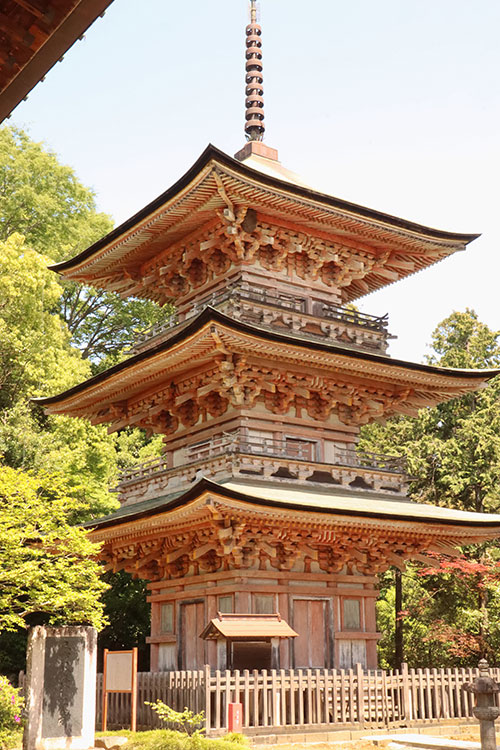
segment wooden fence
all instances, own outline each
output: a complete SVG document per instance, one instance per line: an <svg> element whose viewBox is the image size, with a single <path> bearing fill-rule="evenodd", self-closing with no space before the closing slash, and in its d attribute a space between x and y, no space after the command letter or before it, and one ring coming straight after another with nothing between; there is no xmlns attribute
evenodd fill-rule
<svg viewBox="0 0 500 750"><path fill-rule="evenodd" d="M273 733L290 730L332 730L353 724L365 728L391 728L447 720L472 718L473 695L462 690L464 684L472 682L479 672L475 669L409 669L404 665L402 671L363 670L360 665L354 670L299 669L289 670L214 672L207 667L203 670L156 673L140 673L138 677L138 725L142 728L160 726L156 716L143 702L160 699L178 711L187 707L196 712L205 711L207 735L224 734L227 726L227 706L229 702L240 702L243 707L243 727L246 734ZM109 695L108 726L127 726L130 719L130 695ZM98 675L97 692L97 725L100 726L102 675ZM491 677L500 682L500 669L491 669Z"/></svg>

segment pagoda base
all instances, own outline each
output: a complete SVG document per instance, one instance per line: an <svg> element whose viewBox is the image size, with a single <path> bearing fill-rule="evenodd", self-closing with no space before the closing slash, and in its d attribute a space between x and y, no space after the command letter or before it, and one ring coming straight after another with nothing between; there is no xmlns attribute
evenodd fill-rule
<svg viewBox="0 0 500 750"><path fill-rule="evenodd" d="M207 623L220 612L269 614L277 612L299 635L295 638L283 638L279 645L278 668L352 668L357 662L369 669L377 668L377 642L381 634L376 632L375 607L377 578L372 576L341 574L320 574L255 570L241 571L234 570L173 580L159 581L149 584L152 620L151 635L148 640L151 646L151 671L201 669L206 663L213 669L226 669L226 642L213 640L204 641L199 637ZM263 657L262 644L249 640L244 646L244 657L249 658L248 664L241 662L241 668L254 669ZM267 668L264 660L260 668Z"/></svg>

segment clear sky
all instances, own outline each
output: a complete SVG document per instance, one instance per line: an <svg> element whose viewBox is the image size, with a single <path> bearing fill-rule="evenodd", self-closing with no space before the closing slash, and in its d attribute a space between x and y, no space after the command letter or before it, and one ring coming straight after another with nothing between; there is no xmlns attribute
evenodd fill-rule
<svg viewBox="0 0 500 750"><path fill-rule="evenodd" d="M500 1L490 0L261 0L264 53L266 143L277 148L283 165L301 174L311 186L345 199L435 227L458 232L483 233L468 249L424 272L365 298L359 305L367 312L390 315L390 330L399 336L389 349L394 356L421 361L434 326L452 311L472 307L489 326L500 329L499 287L500 263L499 188L500 168ZM120 223L173 183L191 165L209 141L231 155L243 145L244 67L244 31L248 10L247 0L183 0L115 0L109 9L17 109L8 123L26 128L34 139L45 141L96 193L99 207Z"/></svg>

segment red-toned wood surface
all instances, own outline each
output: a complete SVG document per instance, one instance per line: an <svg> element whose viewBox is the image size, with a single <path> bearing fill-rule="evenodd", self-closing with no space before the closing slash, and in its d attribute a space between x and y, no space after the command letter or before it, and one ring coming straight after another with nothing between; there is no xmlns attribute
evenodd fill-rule
<svg viewBox="0 0 500 750"><path fill-rule="evenodd" d="M112 0L4 0L0 4L0 121L7 117L14 108L43 77L49 70L110 4Z"/></svg>
<svg viewBox="0 0 500 750"><path fill-rule="evenodd" d="M194 602L181 605L181 623L182 645L182 669L199 669L205 664L204 653L205 643L199 636L205 626L204 607L204 602Z"/></svg>
<svg viewBox="0 0 500 750"><path fill-rule="evenodd" d="M327 665L326 655L328 648L328 637L326 625L326 602L321 600L296 599L293 606L293 628L300 634L294 640L295 667L302 668L323 667Z"/></svg>

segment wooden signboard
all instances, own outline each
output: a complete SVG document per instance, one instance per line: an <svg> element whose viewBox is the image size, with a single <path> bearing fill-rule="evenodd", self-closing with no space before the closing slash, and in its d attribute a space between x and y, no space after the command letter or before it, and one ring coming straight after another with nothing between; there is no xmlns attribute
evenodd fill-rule
<svg viewBox="0 0 500 750"><path fill-rule="evenodd" d="M119 651L110 651L104 648L102 707L102 731L107 731L107 719L108 693L131 693L131 731L136 731L137 704L137 663L138 651L136 647L131 650Z"/></svg>

